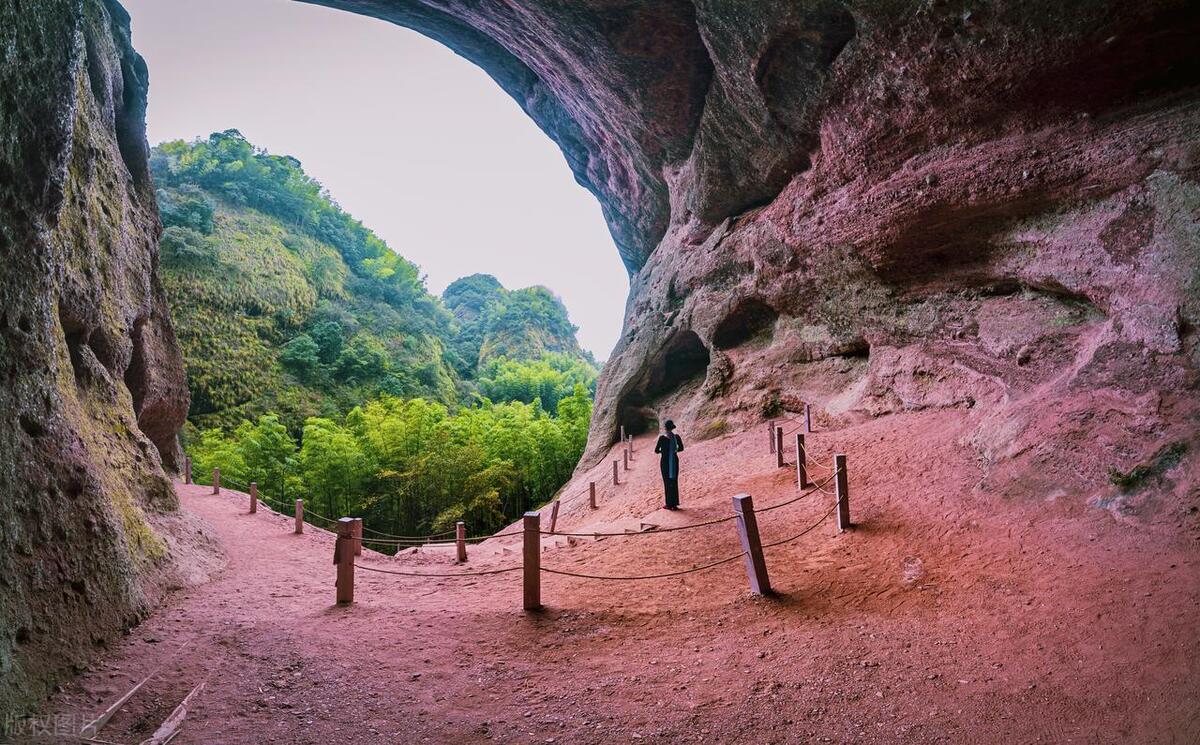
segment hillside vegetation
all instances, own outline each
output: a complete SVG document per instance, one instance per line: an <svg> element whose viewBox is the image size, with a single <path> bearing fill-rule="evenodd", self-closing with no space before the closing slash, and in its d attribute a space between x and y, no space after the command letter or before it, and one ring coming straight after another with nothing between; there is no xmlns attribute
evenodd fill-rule
<svg viewBox="0 0 1200 745"><path fill-rule="evenodd" d="M467 515L475 528L493 527L549 496L570 476L585 444L597 371L593 358L580 349L563 303L543 286L508 291L491 275L470 275L450 285L443 300L428 293L418 269L345 211L291 158L261 152L234 129L192 142L171 141L154 148L151 161L162 219L161 272L187 365L192 404L185 444L201 480L217 466L231 485L258 478L264 495L279 500L302 491L314 501L314 511L362 515L380 529L410 533L444 526Z"/></svg>

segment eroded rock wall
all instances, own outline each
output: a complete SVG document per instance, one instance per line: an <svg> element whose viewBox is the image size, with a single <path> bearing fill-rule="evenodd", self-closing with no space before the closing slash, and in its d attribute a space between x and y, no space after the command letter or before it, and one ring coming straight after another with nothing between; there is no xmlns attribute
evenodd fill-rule
<svg viewBox="0 0 1200 745"><path fill-rule="evenodd" d="M7 421L0 429L0 714L22 713L26 704L40 700L61 676L82 665L113 636L133 624L164 585L177 580L172 555L193 530L181 526L169 477L179 458L176 434L186 414L188 398L184 369L157 277L158 217L148 171L144 119L148 71L129 45L129 19L118 5L100 0L0 0L0 309L0 412Z"/></svg>
<svg viewBox="0 0 1200 745"><path fill-rule="evenodd" d="M1185 0L1043 2L1037 1L765 0L320 0L324 4L387 19L439 39L489 71L559 145L579 181L598 196L632 280L624 331L600 383L588 457L600 455L623 422L635 429L670 415L692 436L714 436L815 404L818 428L923 407L963 407L978 423L967 442L979 464L981 493L1109 503L1120 514L1178 509L1197 487L1160 454L1166 446L1196 447L1200 255L1199 6ZM0 711L20 707L136 617L178 572L173 560L194 530L178 519L167 474L178 458L174 436L188 408L183 369L156 276L157 227L142 128L147 73L128 41L128 18L112 0L0 0L0 411L10 420L0 439ZM1108 502L1107 467L1147 463L1159 487Z"/></svg>
<svg viewBox="0 0 1200 745"><path fill-rule="evenodd" d="M416 28L483 66L561 146L579 181L599 197L632 278L624 330L601 379L587 461L613 442L621 422L636 429L668 415L701 437L759 424L813 402L820 426L924 407L965 407L976 417L981 490L1003 494L1018 480L1022 491L1105 499L1108 468L1152 460L1163 445L1194 442L1200 149L1200 6L1186 0L1044 2L1040 0L675 0L659 3L604 0L313 0Z"/></svg>

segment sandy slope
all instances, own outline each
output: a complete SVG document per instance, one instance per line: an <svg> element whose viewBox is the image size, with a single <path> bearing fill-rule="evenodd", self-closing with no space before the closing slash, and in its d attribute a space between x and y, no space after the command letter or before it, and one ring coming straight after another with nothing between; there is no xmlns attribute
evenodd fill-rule
<svg viewBox="0 0 1200 745"><path fill-rule="evenodd" d="M543 613L521 612L519 573L469 579L411 579L359 571L357 604L334 607L332 538L319 532L295 537L285 517L246 514L241 495L210 496L207 487L179 487L185 507L209 522L226 548L229 566L212 582L182 591L50 704L50 711L85 716L98 712L159 663L164 669L102 732L107 741L136 742L147 736L194 685L207 679L177 742L613 742L654 739L690 742L1197 742L1200 736L1200 518L1183 510L1153 525L1122 522L1072 496L999 501L978 496L979 473L961 445L963 415L947 411L890 417L809 438L816 461L826 463L832 451L848 453L855 531L839 536L830 521L797 541L766 552L776 598L750 598L740 561L680 578L626 583L543 576ZM657 469L649 438L621 487L606 484L608 462L595 468L602 509L590 511L585 498L564 503L559 530L613 525L630 516L665 526L725 516L734 492L750 492L761 509L796 495L792 470L776 468L759 431L693 444L684 452L684 513L658 512ZM709 562L738 552L733 525L724 523L700 530L620 538L547 550L544 566L601 574L656 573ZM817 495L759 518L765 542L786 538L825 513L830 497ZM367 555L363 562L377 567L456 571L440 554L393 559ZM504 567L520 558L492 548L472 551L471 569ZM563 491L570 495L586 484L587 474Z"/></svg>

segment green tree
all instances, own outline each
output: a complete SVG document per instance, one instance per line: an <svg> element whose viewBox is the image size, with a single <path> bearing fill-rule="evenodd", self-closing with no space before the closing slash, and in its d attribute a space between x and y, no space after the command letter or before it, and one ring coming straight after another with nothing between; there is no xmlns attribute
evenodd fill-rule
<svg viewBox="0 0 1200 745"><path fill-rule="evenodd" d="M234 440L244 465L242 485L246 486L245 479L258 482L260 490L279 500L285 499L287 491L286 483L296 469L297 444L277 415L261 415L255 423L245 422L234 432Z"/></svg>
<svg viewBox="0 0 1200 745"><path fill-rule="evenodd" d="M309 329L308 334L318 346L320 362L331 364L335 362L342 351L344 333L342 327L338 322L330 320L315 324Z"/></svg>
<svg viewBox="0 0 1200 745"><path fill-rule="evenodd" d="M245 460L236 441L218 429L211 429L200 432L199 441L188 450L193 460L193 471L195 483L212 484L211 477L213 469L220 469L222 475L225 479L240 482L245 479L247 471Z"/></svg>
<svg viewBox="0 0 1200 745"><path fill-rule="evenodd" d="M301 334L290 341L285 347L280 359L283 365L303 380L311 380L320 363L320 348L309 334Z"/></svg>
<svg viewBox="0 0 1200 745"><path fill-rule="evenodd" d="M326 515L332 519L358 512L364 504L365 484L372 474L374 469L359 447L359 442L352 432L330 420L321 418L310 418L304 428L303 443L299 455L299 464L305 490L326 511Z"/></svg>
<svg viewBox="0 0 1200 745"><path fill-rule="evenodd" d="M380 342L373 338L363 335L357 335L342 351L337 360L336 369L337 373L347 379L359 382L374 380L383 376L388 370L388 353Z"/></svg>
<svg viewBox="0 0 1200 745"><path fill-rule="evenodd" d="M593 390L598 372L591 365L571 355L549 353L534 361L522 361L505 358L492 359L485 367L478 382L481 394L496 402L519 401L530 404L539 399L546 410L555 411L560 400L571 395L578 384Z"/></svg>

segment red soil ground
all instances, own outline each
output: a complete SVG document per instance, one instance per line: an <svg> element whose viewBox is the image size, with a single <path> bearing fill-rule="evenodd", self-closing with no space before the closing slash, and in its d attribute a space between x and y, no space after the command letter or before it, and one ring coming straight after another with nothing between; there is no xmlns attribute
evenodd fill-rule
<svg viewBox="0 0 1200 745"><path fill-rule="evenodd" d="M961 441L966 427L962 413L946 411L889 417L808 438L815 461L828 464L832 452L848 453L854 531L838 535L831 520L793 543L766 550L775 597L751 597L741 561L677 578L636 582L607 582L543 575L544 612L522 613L520 573L465 579L414 579L359 571L355 605L335 607L331 537L326 533L291 534L289 519L266 512L248 515L241 495L211 496L209 487L178 487L184 507L210 524L229 560L210 582L175 592L170 601L52 702L49 711L91 718L161 663L163 669L100 733L104 741L137 742L148 735L195 684L208 681L191 708L178 743L571 742L1072 742L1195 743L1200 739L1200 518L1183 510L1154 524L1132 523L1071 496L995 501L975 490L981 475ZM601 510L588 510L586 497L564 503L558 529L596 528L632 517L665 526L729 515L731 494L750 492L760 509L796 495L793 470L776 468L761 431L690 444L683 456L682 513L656 512L660 485L650 439L639 440L634 469L618 488L607 484L608 462L575 480L565 495L598 480ZM698 530L633 536L546 550L542 565L600 574L646 574L703 564L739 552L732 522ZM787 538L828 511L832 498L820 493L759 517L764 542ZM366 552L365 565L420 571L458 571L438 552L392 559ZM520 555L476 548L468 569L511 566Z"/></svg>

